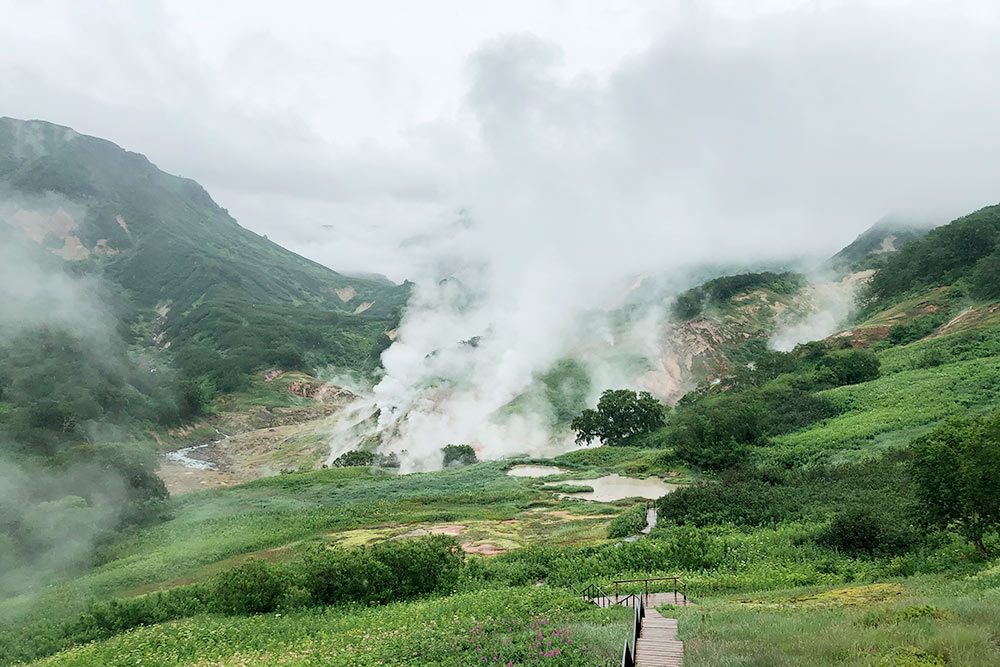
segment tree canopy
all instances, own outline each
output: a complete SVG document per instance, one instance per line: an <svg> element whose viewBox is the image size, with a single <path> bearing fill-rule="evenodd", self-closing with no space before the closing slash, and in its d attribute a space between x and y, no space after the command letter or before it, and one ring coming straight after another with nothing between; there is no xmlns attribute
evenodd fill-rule
<svg viewBox="0 0 1000 667"><path fill-rule="evenodd" d="M571 427L577 434L577 442L588 444L598 438L606 445L633 445L638 439L655 431L664 425L667 408L648 392L637 392L625 389L613 390L608 389L602 393L596 409L585 409L571 422Z"/></svg>
<svg viewBox="0 0 1000 667"><path fill-rule="evenodd" d="M987 416L948 422L929 434L914 441L911 446L913 455L912 469L918 488L918 494L929 522L942 528L952 529L966 537L983 557L990 557L983 538L989 533L1000 528L1000 411Z"/></svg>

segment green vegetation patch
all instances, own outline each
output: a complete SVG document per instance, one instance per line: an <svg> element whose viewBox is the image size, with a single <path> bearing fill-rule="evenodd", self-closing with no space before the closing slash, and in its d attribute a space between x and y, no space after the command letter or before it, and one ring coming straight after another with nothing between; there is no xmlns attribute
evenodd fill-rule
<svg viewBox="0 0 1000 667"><path fill-rule="evenodd" d="M764 664L785 667L804 665L823 667L890 665L959 665L971 667L994 665L1000 658L1000 648L996 644L996 628L1000 626L1000 594L971 585L972 579L957 582L937 577L919 577L879 587L874 595L863 591L860 604L812 604L814 597L843 598L845 589L817 593L775 592L770 599L787 601L779 605L738 605L722 600L703 601L699 606L674 611L679 617L680 639L685 642L685 666L710 667L738 664ZM807 604L788 604L794 599L805 599ZM878 591L891 591L890 595L881 600Z"/></svg>
<svg viewBox="0 0 1000 667"><path fill-rule="evenodd" d="M101 665L108 667L195 665L301 665L318 664L354 666L393 664L412 664L462 667L486 660L488 664L548 664L587 666L610 664L620 656L621 644L631 620L631 609L601 609L564 591L532 587L475 591L439 599L366 608L340 608L245 617L203 616L134 630L99 643L74 648L36 664L57 667Z"/></svg>
<svg viewBox="0 0 1000 667"><path fill-rule="evenodd" d="M902 371L862 384L835 388L821 393L839 407L839 415L797 432L776 437L768 449L759 450L758 457L765 461L796 463L857 460L875 455L889 448L904 446L911 438L924 433L940 420L990 408L1000 400L1000 356L953 363L933 368Z"/></svg>

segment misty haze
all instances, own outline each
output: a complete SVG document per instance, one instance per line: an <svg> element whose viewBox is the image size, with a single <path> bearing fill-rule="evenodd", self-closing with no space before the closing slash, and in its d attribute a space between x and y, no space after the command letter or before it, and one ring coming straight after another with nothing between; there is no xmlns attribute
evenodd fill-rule
<svg viewBox="0 0 1000 667"><path fill-rule="evenodd" d="M1000 87L1000 7L987 0L705 0L565 2L256 2L0 0L0 549L0 665L552 665L646 667L749 665L1000 665Z"/></svg>

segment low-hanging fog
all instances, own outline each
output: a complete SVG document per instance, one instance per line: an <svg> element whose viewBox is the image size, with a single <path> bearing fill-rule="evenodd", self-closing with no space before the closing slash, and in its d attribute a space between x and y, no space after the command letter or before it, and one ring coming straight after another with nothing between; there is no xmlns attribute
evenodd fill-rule
<svg viewBox="0 0 1000 667"><path fill-rule="evenodd" d="M75 571L89 561L102 535L114 528L127 511L128 481L103 461L64 452L58 465L33 454L44 451L48 443L24 442L11 433L0 431L0 572L0 617L5 621L29 609L36 595L56 576ZM107 302L108 288L96 277L74 276L64 270L59 260L27 238L16 223L19 215L63 216L82 213L65 200L54 195L30 197L4 192L0 206L0 357L23 354L32 345L25 340L57 335L63 343L72 342L81 355L77 362L97 372L124 379L126 370L112 310ZM53 367L32 366L26 371L15 363L4 369L11 372L0 385L6 401L27 389L65 401L67 378L43 372ZM113 424L93 423L86 426L92 443L121 439L124 432Z"/></svg>

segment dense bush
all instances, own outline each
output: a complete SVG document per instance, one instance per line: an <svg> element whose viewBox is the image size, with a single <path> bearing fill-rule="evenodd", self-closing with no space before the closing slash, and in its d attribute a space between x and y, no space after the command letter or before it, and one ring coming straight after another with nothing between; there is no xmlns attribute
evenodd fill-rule
<svg viewBox="0 0 1000 667"><path fill-rule="evenodd" d="M669 559L678 567L689 571L709 569L719 564L723 557L721 546L708 532L689 526L665 526L650 536L662 542L666 547Z"/></svg>
<svg viewBox="0 0 1000 667"><path fill-rule="evenodd" d="M646 527L646 506L644 504L631 507L624 511L611 521L608 528L608 538L620 538L629 537L637 534Z"/></svg>
<svg viewBox="0 0 1000 667"><path fill-rule="evenodd" d="M837 415L840 411L828 397L787 384L775 382L765 386L761 392L764 408L763 427L768 437L776 436L794 431L814 423Z"/></svg>
<svg viewBox="0 0 1000 667"><path fill-rule="evenodd" d="M466 466L477 463L478 459L475 451L473 447L469 445L458 445L450 444L442 448L443 458L443 465L445 468Z"/></svg>
<svg viewBox="0 0 1000 667"><path fill-rule="evenodd" d="M389 588L390 573L386 564L376 558L370 550L356 550L332 549L320 546L312 549L305 555L303 565L303 585L315 603L327 605L350 602L373 603L388 601L391 592Z"/></svg>
<svg viewBox="0 0 1000 667"><path fill-rule="evenodd" d="M658 505L660 520L697 526L732 523L741 526L772 526L785 521L827 521L846 506L863 505L879 510L887 522L913 532L918 532L915 522L917 511L916 488L905 465L899 460L882 462L789 470L774 468L732 470L720 476L719 482L707 482L679 489L659 499Z"/></svg>
<svg viewBox="0 0 1000 667"><path fill-rule="evenodd" d="M915 440L911 445L913 455L912 469L923 511L929 522L939 527L956 530L970 541L984 558L989 558L991 554L985 543L985 536L1000 529L1000 411L987 416L946 422L929 434Z"/></svg>
<svg viewBox="0 0 1000 667"><path fill-rule="evenodd" d="M216 578L212 597L215 608L225 613L240 614L266 613L276 610L288 593L290 586L290 573L283 566L252 558L241 565L224 572Z"/></svg>
<svg viewBox="0 0 1000 667"><path fill-rule="evenodd" d="M875 353L869 350L841 350L828 353L818 363L817 377L820 382L826 382L839 386L864 382L876 379L879 375L880 362Z"/></svg>
<svg viewBox="0 0 1000 667"><path fill-rule="evenodd" d="M764 404L756 390L710 396L696 403L680 407L673 414L667 426L660 435L661 442L672 447L679 458L693 465L710 470L720 470L734 466L745 460L751 446L761 443L765 434Z"/></svg>
<svg viewBox="0 0 1000 667"><path fill-rule="evenodd" d="M393 453L386 455L378 453L360 450L352 450L341 455L332 462L332 467L370 467L374 466L386 468L391 468L398 467L399 463L397 455Z"/></svg>
<svg viewBox="0 0 1000 667"><path fill-rule="evenodd" d="M453 539L445 536L435 536L425 539L400 540L352 550L318 547L311 549L304 558L302 569L304 586L317 604L341 604L349 602L371 603L410 598L453 586L464 558L464 553Z"/></svg>
<svg viewBox="0 0 1000 667"><path fill-rule="evenodd" d="M890 327L886 339L893 345L904 345L918 340L927 336L944 324L949 319L945 313L918 317L908 322L897 324Z"/></svg>
<svg viewBox="0 0 1000 667"><path fill-rule="evenodd" d="M892 555L906 553L920 540L920 534L911 530L909 525L898 523L899 517L881 507L861 506L853 505L836 513L831 521L820 533L817 540L820 544L852 556Z"/></svg>

